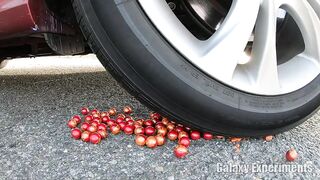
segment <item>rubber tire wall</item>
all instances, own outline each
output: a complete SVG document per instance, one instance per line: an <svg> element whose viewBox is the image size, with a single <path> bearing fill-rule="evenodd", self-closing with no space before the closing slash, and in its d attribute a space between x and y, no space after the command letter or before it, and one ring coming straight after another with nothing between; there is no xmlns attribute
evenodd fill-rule
<svg viewBox="0 0 320 180"><path fill-rule="evenodd" d="M74 0L73 5L79 23L88 43L101 62L128 91L151 108L171 118L190 126L217 134L241 136L256 136L276 134L296 126L306 120L318 107L320 103L320 80L319 76L307 86L295 92L279 96L259 96L245 93L229 87L217 81L204 73L191 64L174 49L161 35L154 27L146 16L136 0Z"/></svg>

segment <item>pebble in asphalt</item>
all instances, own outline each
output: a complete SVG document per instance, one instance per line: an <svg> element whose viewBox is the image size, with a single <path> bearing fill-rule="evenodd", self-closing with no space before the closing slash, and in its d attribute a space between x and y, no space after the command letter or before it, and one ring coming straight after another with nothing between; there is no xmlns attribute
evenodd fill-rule
<svg viewBox="0 0 320 180"><path fill-rule="evenodd" d="M209 141L201 140L193 142L190 148L190 154L184 159L178 159L173 156L173 149L176 143L170 142L153 150L136 146L132 136L123 135L111 136L99 145L93 145L70 139L70 130L66 125L67 120L70 116L79 112L79 108L83 106L95 107L99 109L106 109L113 106L120 108L126 105L132 105L135 110L135 116L146 117L149 110L130 95L104 70L93 55L80 57L58 57L12 60L5 69L0 70L0 169L0 179L137 179L166 179L170 180L179 179L279 179L315 179L320 178L320 134L319 111L306 122L293 130L277 135L273 142L264 142L260 139L250 139L241 143L240 153L236 151L233 144L225 141ZM307 166L306 172L296 172L274 173L272 169L268 172L261 172L257 165L288 165L294 171L294 166ZM298 161L290 163L285 161L285 152L293 146L299 153ZM243 168L236 173L238 165L250 165L247 173ZM220 172L225 170L234 172Z"/></svg>

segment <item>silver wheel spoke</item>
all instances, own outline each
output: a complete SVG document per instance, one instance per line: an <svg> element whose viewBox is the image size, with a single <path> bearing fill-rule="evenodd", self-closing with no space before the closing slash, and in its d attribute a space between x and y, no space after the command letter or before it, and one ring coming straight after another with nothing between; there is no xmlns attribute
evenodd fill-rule
<svg viewBox="0 0 320 180"><path fill-rule="evenodd" d="M251 61L245 66L246 71L250 77L249 78L253 83L256 88L264 91L264 93L271 93L275 92L279 90L279 83L277 65L276 42L276 34L277 8L273 0L268 0L262 2L255 29L255 37L253 46L252 57Z"/></svg>
<svg viewBox="0 0 320 180"><path fill-rule="evenodd" d="M313 79L319 74L320 68L320 21L319 17L320 13L320 4L318 0L288 0L282 3L284 7L292 16L294 18L300 29L305 43L305 51L293 58L285 64L279 66L279 74L282 85L290 89L295 89L298 87L303 87L305 84L305 79ZM305 71L297 71L298 67L305 69ZM294 81L296 83L289 83Z"/></svg>
<svg viewBox="0 0 320 180"><path fill-rule="evenodd" d="M195 59L198 55L198 50L201 42L188 31L171 10L165 0L139 0L141 5L149 16L150 19L159 30L175 48L176 48L182 53Z"/></svg>
<svg viewBox="0 0 320 180"><path fill-rule="evenodd" d="M306 58L308 59L312 59L318 61L320 60L320 21L316 13L310 4L305 0L286 0L283 4L284 8L290 13L297 23L300 29L305 42L305 52L302 52L307 56L312 58Z"/></svg>
<svg viewBox="0 0 320 180"><path fill-rule="evenodd" d="M203 59L198 62L202 67L211 67L206 71L209 73L215 72L220 80L229 81L231 80L239 59L243 53L248 41L252 34L258 13L260 5L260 0L250 1L238 0L234 0L231 8L228 15L224 21L222 25L214 35L204 42L203 48Z"/></svg>
<svg viewBox="0 0 320 180"><path fill-rule="evenodd" d="M317 14L320 19L320 1L318 0L308 0L309 3L313 8Z"/></svg>

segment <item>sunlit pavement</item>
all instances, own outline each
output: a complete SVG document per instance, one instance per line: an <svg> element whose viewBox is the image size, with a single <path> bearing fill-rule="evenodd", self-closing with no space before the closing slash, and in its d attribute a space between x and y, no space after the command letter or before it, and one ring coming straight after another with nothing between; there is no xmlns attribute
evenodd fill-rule
<svg viewBox="0 0 320 180"><path fill-rule="evenodd" d="M190 153L186 158L181 160L174 157L173 150L176 143L170 142L153 150L136 146L133 141L133 137L124 135L111 136L99 145L92 145L71 139L66 123L68 118L73 114L78 113L80 107L85 106L95 107L103 110L114 106L120 108L126 105L132 105L135 110L135 116L146 117L149 110L142 105L117 84L113 78L108 74L93 55L87 56L63 57L48 57L28 59L19 59L10 61L7 67L0 71L0 179L112 179L220 179L240 178L244 179L295 178L315 179L320 177L320 129L319 112L302 125L288 132L279 135L271 142L264 142L260 139L251 139L240 143L240 152L237 152L233 144L225 141L201 141L192 142ZM292 163L286 162L284 154L293 146L299 153L299 159ZM274 173L281 170L285 171L280 173ZM274 169L280 166L284 169Z"/></svg>

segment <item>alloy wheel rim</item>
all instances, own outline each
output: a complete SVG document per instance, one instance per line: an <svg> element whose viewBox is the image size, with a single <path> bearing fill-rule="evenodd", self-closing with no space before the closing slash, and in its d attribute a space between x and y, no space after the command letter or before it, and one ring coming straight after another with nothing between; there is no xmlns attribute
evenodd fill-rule
<svg viewBox="0 0 320 180"><path fill-rule="evenodd" d="M206 40L199 40L185 27L171 10L165 0L139 0L140 5L150 20L158 30L165 38L177 51L194 65L215 79L225 84L242 91L253 94L270 96L291 93L304 87L317 77L320 72L320 0L257 0L253 1L237 0L233 0L230 10L220 27L213 35ZM277 51L276 44L277 22L278 13L280 8L289 13L295 21L302 35L305 46L304 51L291 58L286 62L282 64L277 64ZM244 57L244 50L253 33L254 33L252 52L250 57ZM248 58L248 62L240 63L240 58Z"/></svg>

